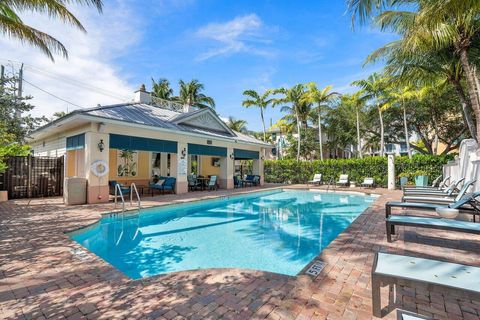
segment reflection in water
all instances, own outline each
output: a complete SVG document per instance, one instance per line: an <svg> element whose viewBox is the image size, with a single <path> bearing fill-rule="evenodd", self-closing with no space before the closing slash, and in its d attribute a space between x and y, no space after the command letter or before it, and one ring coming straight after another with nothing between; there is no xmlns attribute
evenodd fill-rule
<svg viewBox="0 0 480 320"><path fill-rule="evenodd" d="M132 278L139 278L167 272L202 268L231 267L257 269L293 275L297 274L304 266L316 256L368 206L371 197L358 195L334 194L322 194L306 191L286 191L264 195L203 202L199 204L164 207L146 211L132 217L103 219L98 226L72 238L119 269Z"/></svg>

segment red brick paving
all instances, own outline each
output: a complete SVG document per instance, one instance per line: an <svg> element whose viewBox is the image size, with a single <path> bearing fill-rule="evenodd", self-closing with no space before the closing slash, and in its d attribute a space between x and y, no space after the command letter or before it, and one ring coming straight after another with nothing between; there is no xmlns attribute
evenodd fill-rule
<svg viewBox="0 0 480 320"><path fill-rule="evenodd" d="M384 218L384 204L387 200L400 199L400 193L377 189L383 195L317 257L328 264L317 278L306 275L292 277L259 271L232 269L214 269L173 273L135 281L127 278L93 254L74 254L85 251L66 236L63 232L93 223L100 217L99 213L111 211L113 204L86 206L64 207L59 198L27 201L11 201L0 204L0 318L5 319L273 319L371 319L370 275L374 252L379 250L458 262L480 266L480 237L423 229L399 228L397 240L390 244L386 242ZM468 301L461 296L443 296L441 292L430 292L417 288L403 287L396 293L394 306L393 293L384 290L382 300L384 307L390 294L392 303L386 311L393 311L396 306L440 319L480 319L480 301ZM199 196L213 197L232 193L232 190L207 193L194 193L178 196L147 197L144 206L163 204L175 201L188 201ZM394 319L395 313L391 312L383 318Z"/></svg>

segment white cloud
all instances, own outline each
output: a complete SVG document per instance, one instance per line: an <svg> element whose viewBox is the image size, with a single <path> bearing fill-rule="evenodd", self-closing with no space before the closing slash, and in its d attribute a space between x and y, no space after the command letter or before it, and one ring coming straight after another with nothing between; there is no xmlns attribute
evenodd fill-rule
<svg viewBox="0 0 480 320"><path fill-rule="evenodd" d="M260 44L267 44L271 41L263 38L262 33L264 26L262 20L255 14L248 14L250 15L239 16L225 23L211 23L199 29L195 34L199 38L211 40L218 44L216 47L205 52L198 56L196 60L206 60L215 56L230 55L241 52L245 52L257 55L270 55L268 51L257 48L253 43Z"/></svg>
<svg viewBox="0 0 480 320"><path fill-rule="evenodd" d="M98 14L93 8L75 7L71 9L86 28L88 33L84 33L57 21L50 20L47 16L29 15L23 16L25 22L54 36L64 44L69 52L68 60L56 55L54 64L37 49L13 39L0 37L0 46L2 50L1 63L5 65L5 60L20 61L25 63L25 80L57 96L83 107L93 107L99 104L105 104L118 103L132 98L134 89L128 82L127 76L123 74L121 69L114 64L114 59L119 57L140 40L141 34L132 9L121 0L117 0L105 7L102 14ZM24 83L25 94L33 96L32 104L38 107L31 112L36 115L50 115L56 111L70 111L77 108L40 91L28 83Z"/></svg>

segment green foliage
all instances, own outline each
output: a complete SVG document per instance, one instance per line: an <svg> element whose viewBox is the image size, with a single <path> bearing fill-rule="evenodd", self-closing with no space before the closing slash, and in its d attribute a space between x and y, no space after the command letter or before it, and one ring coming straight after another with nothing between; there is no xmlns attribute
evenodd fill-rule
<svg viewBox="0 0 480 320"><path fill-rule="evenodd" d="M21 145L16 143L12 143L12 144L4 146L0 146L0 173L4 172L5 171L7 167L4 161L5 157L16 156L26 156L30 154L30 146L26 145Z"/></svg>
<svg viewBox="0 0 480 320"><path fill-rule="evenodd" d="M373 177L377 185L387 187L387 157L368 157L363 159L329 159L322 161L271 160L265 161L265 181L271 183L305 183L313 178L314 173L321 173L324 182L336 182L341 174L348 174L351 181L362 181L366 177ZM410 176L413 173L419 170L425 171L430 181L442 173L442 166L454 157L450 155L446 156L416 155L411 159L404 157L395 157L396 172L400 175L406 173Z"/></svg>

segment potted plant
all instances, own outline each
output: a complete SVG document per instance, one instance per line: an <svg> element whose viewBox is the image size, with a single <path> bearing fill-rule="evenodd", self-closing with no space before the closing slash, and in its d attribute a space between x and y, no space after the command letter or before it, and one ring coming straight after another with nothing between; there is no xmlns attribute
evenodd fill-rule
<svg viewBox="0 0 480 320"><path fill-rule="evenodd" d="M400 182L400 186L403 187L406 185L407 185L410 175L411 174L407 172L403 172L399 174Z"/></svg>
<svg viewBox="0 0 480 320"><path fill-rule="evenodd" d="M420 187L427 186L428 182L428 176L426 172L422 170L417 170L415 173L415 185Z"/></svg>

